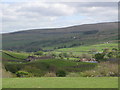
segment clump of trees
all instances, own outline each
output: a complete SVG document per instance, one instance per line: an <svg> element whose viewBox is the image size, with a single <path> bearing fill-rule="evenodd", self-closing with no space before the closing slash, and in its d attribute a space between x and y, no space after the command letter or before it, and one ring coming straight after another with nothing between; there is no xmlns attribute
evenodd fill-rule
<svg viewBox="0 0 120 90"><path fill-rule="evenodd" d="M113 49L111 50L107 48L102 50L104 51L100 53L96 53L94 56L94 57L98 62L112 58L120 58L120 50L115 48L111 48Z"/></svg>
<svg viewBox="0 0 120 90"><path fill-rule="evenodd" d="M96 55L95 53L94 59L95 57L96 61L100 62L101 60L105 60L104 59L105 54L103 53L97 53Z"/></svg>
<svg viewBox="0 0 120 90"><path fill-rule="evenodd" d="M69 60L69 54L64 52L65 53L61 53L58 55L60 59L68 58L66 59Z"/></svg>

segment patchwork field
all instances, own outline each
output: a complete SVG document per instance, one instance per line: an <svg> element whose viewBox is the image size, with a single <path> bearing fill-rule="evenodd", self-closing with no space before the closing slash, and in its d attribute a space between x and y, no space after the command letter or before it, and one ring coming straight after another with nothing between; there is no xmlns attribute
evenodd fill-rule
<svg viewBox="0 0 120 90"><path fill-rule="evenodd" d="M80 46L69 48L56 49L56 50L48 52L43 52L47 54L49 53L53 53L58 54L62 52L70 53L71 52L75 55L79 56L79 55L83 54L87 54L91 55L90 51L95 50L96 52L100 52L104 49L107 48L111 49L114 48L118 48L118 43L106 43L102 44L98 44L85 46ZM17 52L3 51L11 55L16 57L20 57L22 59L28 58L26 57L33 54L31 53L21 52ZM9 56L8 58L10 58ZM4 57L4 54L3 55Z"/></svg>
<svg viewBox="0 0 120 90"><path fill-rule="evenodd" d="M33 52L29 53L12 51L6 51L4 50L2 54L2 57L5 62L4 61L5 69L10 72L12 72L15 76L15 73L21 70L24 70L30 73L30 76L32 73L34 77L18 78L17 77L11 78L3 78L2 84L3 82L3 88L117 88L118 86L118 78L116 77L94 77L80 77L80 72L83 72L87 70L91 70L91 72L87 73L89 74L93 71L92 70L96 70L97 72L96 66L100 65L98 64L100 63L91 63L71 61L72 60L78 59L80 58L73 57L69 57L69 59L68 60L64 58L62 59L58 58L50 59L43 60L39 60L28 62L24 62L24 58L25 60L30 54L31 56ZM74 55L79 56L83 54L92 55L90 52L92 49L96 49L98 53L102 51L102 49L108 48L111 50L118 47L118 44L116 43L103 43L105 44L100 44L85 46L81 46L70 48L57 49L54 51L46 52L42 52L45 54L49 54L47 55L54 53L58 57L58 54L63 53L65 52L70 54L71 51ZM59 70L63 70L67 73L66 77L45 77L49 71L54 71L54 70L59 71ZM110 67L106 67L106 69L104 70L100 68L100 69L106 76L106 72L103 71L108 70L110 73L112 69L114 71L117 69L112 68L109 70L108 68ZM75 76L67 77L70 76L73 71L76 76ZM111 65L113 64L109 64L107 65ZM78 74L79 76L78 78L77 76Z"/></svg>
<svg viewBox="0 0 120 90"><path fill-rule="evenodd" d="M84 77L85 78L81 77L77 78L79 77L70 78L72 77L68 78L69 77L65 78L67 77L59 77L47 78L41 77L43 78L4 78L3 81L3 88L118 88L118 78L116 77L101 77L97 78L93 77L94 78L88 77L90 78Z"/></svg>

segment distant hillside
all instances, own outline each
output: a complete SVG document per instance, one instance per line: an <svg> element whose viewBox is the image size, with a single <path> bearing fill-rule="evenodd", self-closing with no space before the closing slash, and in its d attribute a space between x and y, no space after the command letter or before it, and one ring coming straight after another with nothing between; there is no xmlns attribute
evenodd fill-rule
<svg viewBox="0 0 120 90"><path fill-rule="evenodd" d="M36 29L23 31L15 32L11 33L3 34L3 49L10 50L15 50L30 51L45 50L51 50L60 48L75 47L73 46L87 45L99 43L111 41L116 41L118 36L118 27L116 22L112 22L108 23L104 23L92 24L87 24L74 26L62 28L44 29Z"/></svg>

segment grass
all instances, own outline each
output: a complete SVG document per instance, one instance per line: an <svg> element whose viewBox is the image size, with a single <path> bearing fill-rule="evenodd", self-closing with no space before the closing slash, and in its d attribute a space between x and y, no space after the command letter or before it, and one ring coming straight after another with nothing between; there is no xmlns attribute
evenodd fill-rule
<svg viewBox="0 0 120 90"><path fill-rule="evenodd" d="M111 49L114 48L118 48L118 44L116 43L106 43L104 44L98 44L86 46L80 46L69 48L58 49L55 51L53 51L57 53L62 52L73 52L74 55L80 55L84 53L85 53L89 54L89 50L90 51L93 49L95 49L99 52L103 51L101 50L107 48Z"/></svg>
<svg viewBox="0 0 120 90"><path fill-rule="evenodd" d="M82 62L72 62L68 60L69 61L65 60L54 59L50 59L46 60L40 60L33 62L28 63L36 66L40 68L40 67L43 68L41 67L46 67L46 65L49 66L54 66L58 69L63 69L69 71L73 71L77 70L78 71L82 71L92 69L97 65L96 63L92 63ZM76 67L75 69L74 66L79 66L79 68Z"/></svg>
<svg viewBox="0 0 120 90"><path fill-rule="evenodd" d="M67 77L54 77L50 78L42 77L40 78L4 78L3 81L3 88L118 88L118 78L116 77L90 77L89 78L83 77L78 77L80 78L76 77L73 78L69 77L71 78Z"/></svg>
<svg viewBox="0 0 120 90"><path fill-rule="evenodd" d="M86 46L77 46L79 47L68 48L58 49L58 51L88 51L92 49L98 49L96 50L100 51L105 48L109 48L112 49L114 47L118 47L118 44L116 43L107 43L109 44L105 43L107 44L99 44Z"/></svg>
<svg viewBox="0 0 120 90"><path fill-rule="evenodd" d="M13 60L18 60L20 59L16 59L10 56L9 56L4 53L2 53L2 59Z"/></svg>
<svg viewBox="0 0 120 90"><path fill-rule="evenodd" d="M21 58L22 59L26 59L29 55L29 53L21 52L17 52L13 51L15 52L10 51L6 51L4 50L3 52L7 53L15 57ZM4 55L4 54L3 53L3 55Z"/></svg>
<svg viewBox="0 0 120 90"><path fill-rule="evenodd" d="M44 52L45 54L54 53L57 55L62 52L70 53L70 52L74 53L72 54L76 56L81 56L83 54L87 54L91 56L93 55L88 51L92 51L90 50L95 49L99 52L103 51L102 50L102 49L107 48L111 49L114 48L118 48L118 44L116 43L106 43L104 44L98 44L86 46L80 46L69 48L58 49L54 51L48 52ZM32 53L19 52L15 52L14 50L14 52L10 51L6 51L4 50L3 52L10 54L10 55L21 58L21 59L25 59L30 55L32 55ZM3 53L3 58L8 59L15 60L15 59L8 56L7 56ZM71 58L70 56L69 60L80 60L76 58Z"/></svg>

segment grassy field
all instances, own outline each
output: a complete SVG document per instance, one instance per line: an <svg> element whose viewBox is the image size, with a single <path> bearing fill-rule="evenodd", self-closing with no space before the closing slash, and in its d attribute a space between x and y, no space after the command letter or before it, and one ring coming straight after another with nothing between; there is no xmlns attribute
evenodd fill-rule
<svg viewBox="0 0 120 90"><path fill-rule="evenodd" d="M23 59L27 58L29 55L29 53L21 52L17 52L13 51L15 52L10 51L6 51L4 50L2 54L4 58L8 58L9 60L9 58L14 59L4 54L4 52L9 54L15 57L17 57ZM4 57L4 55L5 55L5 56Z"/></svg>
<svg viewBox="0 0 120 90"><path fill-rule="evenodd" d="M83 54L87 54L91 56L92 56L92 53L89 52L93 50L93 49L97 51L97 52L101 52L104 50L102 49L109 48L111 50L113 48L118 48L118 44L116 43L105 43L103 44L98 44L86 46L80 46L69 48L58 49L50 52L44 52L44 54L48 54L53 53L57 55L61 53L61 52L65 52L68 53L72 52L73 55L77 56L81 56ZM15 57L20 57L22 59L26 59L29 55L33 55L33 53L19 52L17 52L13 51L15 52L7 51L4 50L3 52L7 53ZM8 59L14 60L15 59L8 56L3 53L3 58ZM69 57L69 60L80 60L78 59Z"/></svg>
<svg viewBox="0 0 120 90"><path fill-rule="evenodd" d="M91 50L94 49L98 50L99 52L103 50L101 49L107 48L111 49L114 48L118 48L118 44L116 43L106 43L104 44L98 44L86 46L81 46L70 48L66 48L55 50L58 51L63 51L68 52L72 51L75 52L79 52L86 51L86 52Z"/></svg>
<svg viewBox="0 0 120 90"><path fill-rule="evenodd" d="M58 77L60 78L56 77L50 78L40 77L42 78L4 78L3 81L3 88L117 88L118 86L118 78L116 77L98 77L100 78L95 77L97 78L93 77L92 79L92 77L86 78L88 77L75 77L71 78L70 76L70 78L66 77L68 78L64 77Z"/></svg>
<svg viewBox="0 0 120 90"><path fill-rule="evenodd" d="M53 52L57 54L57 53L64 52L70 53L71 51L74 55L78 55L78 56L82 54L86 54L85 53L90 55L92 55L88 52L94 49L95 50L98 52L102 52L103 50L103 49L107 48L111 49L114 48L118 48L118 44L116 43L105 43L103 44L98 44L92 45L86 46L88 45L84 46L80 46L69 48L58 49L54 51Z"/></svg>

